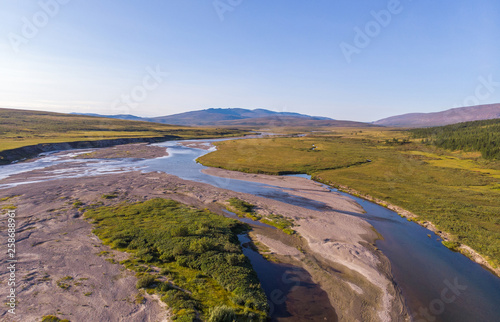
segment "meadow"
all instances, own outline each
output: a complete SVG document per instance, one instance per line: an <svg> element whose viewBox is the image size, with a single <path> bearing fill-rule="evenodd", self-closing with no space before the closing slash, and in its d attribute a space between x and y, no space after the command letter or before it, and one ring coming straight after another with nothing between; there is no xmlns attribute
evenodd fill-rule
<svg viewBox="0 0 500 322"><path fill-rule="evenodd" d="M313 179L335 186L345 186L403 208L419 216L418 222L431 221L438 229L451 234L451 242L446 245L453 249L460 244L468 245L485 257L494 268L500 264L500 161L484 159L479 152L446 150L414 138L412 132L379 128L334 128L330 132L310 133L304 137L289 137L224 141L215 143L219 149L198 159L204 165L238 171L279 175L280 174L305 173L312 175Z"/></svg>
<svg viewBox="0 0 500 322"><path fill-rule="evenodd" d="M21 147L43 143L53 143L128 138L145 138L169 136L180 139L207 138L243 135L243 131L231 129L201 128L195 128L138 121L131 121L97 117L25 110L5 109L0 108L0 151L13 149Z"/></svg>
<svg viewBox="0 0 500 322"><path fill-rule="evenodd" d="M201 319L211 321L225 321L220 317L228 317L240 321L266 321L268 308L267 300L256 275L249 261L243 254L237 235L248 231L248 226L235 220L214 214L206 210L195 209L171 200L159 198L137 203L124 203L114 206L89 206L84 215L95 227L93 231L103 242L114 249L131 253L132 257L119 263L135 271L138 278L137 288L152 293L156 293L173 310L175 321L193 321Z"/></svg>

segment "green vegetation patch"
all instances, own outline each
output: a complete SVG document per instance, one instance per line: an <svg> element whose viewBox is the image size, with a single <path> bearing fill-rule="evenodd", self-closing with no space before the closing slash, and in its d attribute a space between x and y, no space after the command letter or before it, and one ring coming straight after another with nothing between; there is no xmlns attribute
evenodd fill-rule
<svg viewBox="0 0 500 322"><path fill-rule="evenodd" d="M210 153L199 158L198 161L207 166L222 168L242 172L271 174L275 175L313 173L318 171L350 167L363 164L369 162L365 153L350 143L355 139L344 139L336 137L329 137L327 141L321 137L304 137L300 138L278 138L237 140L218 142L214 143L219 149L214 153ZM369 140L355 140L364 144L371 145Z"/></svg>
<svg viewBox="0 0 500 322"><path fill-rule="evenodd" d="M254 210L256 206L238 198L229 198L228 201L232 211L236 213L241 217L247 217L255 221L259 221L261 222L277 228L290 235L295 234L295 230L291 229L294 225L293 221L281 215L272 214L265 216L259 214Z"/></svg>
<svg viewBox="0 0 500 322"><path fill-rule="evenodd" d="M69 276L66 276L60 279L56 282L57 286L65 290L69 289L71 286L71 282L73 281L73 277Z"/></svg>
<svg viewBox="0 0 500 322"><path fill-rule="evenodd" d="M231 207L242 213L252 213L255 206L249 203L238 198L229 198L228 201Z"/></svg>
<svg viewBox="0 0 500 322"><path fill-rule="evenodd" d="M41 322L70 322L69 320L65 319L61 319L56 316L52 315L45 315L47 316L43 316Z"/></svg>
<svg viewBox="0 0 500 322"><path fill-rule="evenodd" d="M223 217L204 210L199 210L173 201L159 198L137 203L125 203L115 206L95 208L87 211L85 216L91 220L95 226L94 233L102 239L104 243L115 249L132 253L133 257L120 263L138 272L137 288L158 293L163 301L172 309L177 319L189 321L195 320L198 315L208 320L215 308L223 306L231 308L238 320L266 320L268 307L266 297L248 259L243 255L237 235L247 230L247 226L235 220ZM161 274L155 275L150 274L159 267Z"/></svg>
<svg viewBox="0 0 500 322"><path fill-rule="evenodd" d="M291 228L294 226L294 222L292 220L285 217L281 215L274 214L270 214L260 221L264 223L275 227L281 230L290 235L294 234L296 232Z"/></svg>
<svg viewBox="0 0 500 322"><path fill-rule="evenodd" d="M103 194L101 197L104 199L114 199L118 197L118 195L116 194Z"/></svg>

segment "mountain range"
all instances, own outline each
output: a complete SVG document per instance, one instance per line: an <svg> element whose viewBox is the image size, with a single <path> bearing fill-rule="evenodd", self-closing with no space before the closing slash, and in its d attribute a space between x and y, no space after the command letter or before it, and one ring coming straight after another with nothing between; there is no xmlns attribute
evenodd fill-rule
<svg viewBox="0 0 500 322"><path fill-rule="evenodd" d="M419 127L423 127L440 126L464 122L500 118L500 104L490 104L488 105L481 105L450 109L445 111L430 113L412 113L395 116L379 120L373 123L376 125L394 127L410 127L414 128Z"/></svg>
<svg viewBox="0 0 500 322"><path fill-rule="evenodd" d="M175 125L198 126L237 127L290 127L294 126L313 127L354 127L373 126L402 127L409 128L439 126L470 121L500 118L500 104L491 104L450 109L445 111L429 113L412 113L394 116L369 123L339 120L335 120L327 117L315 116L289 112L276 112L264 109L256 109L252 110L239 108L211 108L165 116L146 118L127 114L113 115L105 115L84 113L83 115L130 120L144 121Z"/></svg>
<svg viewBox="0 0 500 322"><path fill-rule="evenodd" d="M336 120L326 117L308 115L290 112L277 112L264 109L256 109L252 110L237 108L211 108L207 109L187 112L165 116L145 118L127 114L113 115L105 115L86 113L73 113L91 116L113 118L129 120L137 120L176 125L199 126L238 127L265 127L288 126L303 126L307 127L322 126L329 126L333 127L338 126L350 127L365 126L374 126L368 123L348 121Z"/></svg>

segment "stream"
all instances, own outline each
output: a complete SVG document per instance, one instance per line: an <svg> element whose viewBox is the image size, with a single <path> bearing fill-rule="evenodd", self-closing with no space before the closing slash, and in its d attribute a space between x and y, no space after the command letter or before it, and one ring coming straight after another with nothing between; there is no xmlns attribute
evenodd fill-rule
<svg viewBox="0 0 500 322"><path fill-rule="evenodd" d="M384 238L376 241L376 245L390 260L395 281L406 299L411 313L416 321L500 321L500 279L490 272L461 254L453 252L442 245L437 235L413 222L408 221L389 209L350 195L342 193L361 205L367 213L361 215L348 213L366 219ZM179 145L177 140L154 144L168 149L169 156L152 159L79 160L58 155L48 154L33 161L0 166L0 179L37 169L42 170L54 165L65 164L64 170L48 170L35 178L27 177L24 182L0 184L0 189L7 188L15 185L64 178L91 176L137 170L148 172L163 172L175 175L183 179L206 183L221 188L271 199L314 210L325 210L328 206L321 202L291 195L281 189L270 185L212 176L201 172L206 167L195 162L195 159L216 149L206 150ZM295 315L301 305L303 311L309 307L311 316L304 315L301 319L312 320L334 310L323 302L326 294L321 294L321 289L312 282L308 274L290 266L267 262L258 253L247 247L243 251L251 261L268 296L273 296L270 292L279 290L288 297L285 304L274 309L274 319ZM276 282L275 276L289 276L291 278ZM79 152L75 150L63 154L71 156ZM203 140L190 142L212 142L217 140ZM240 236L240 241L245 244L244 236ZM299 286L293 283L298 280L302 281ZM293 301L294 297L302 300Z"/></svg>

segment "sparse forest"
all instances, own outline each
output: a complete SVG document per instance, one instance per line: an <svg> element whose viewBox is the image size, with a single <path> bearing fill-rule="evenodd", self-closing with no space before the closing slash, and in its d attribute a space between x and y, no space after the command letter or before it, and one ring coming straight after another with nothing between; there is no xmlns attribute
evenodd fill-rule
<svg viewBox="0 0 500 322"><path fill-rule="evenodd" d="M453 150L476 151L481 152L483 158L488 159L500 159L500 119L487 120L461 123L438 127L424 128L409 130L415 138L422 139L422 143L432 144L438 147Z"/></svg>

